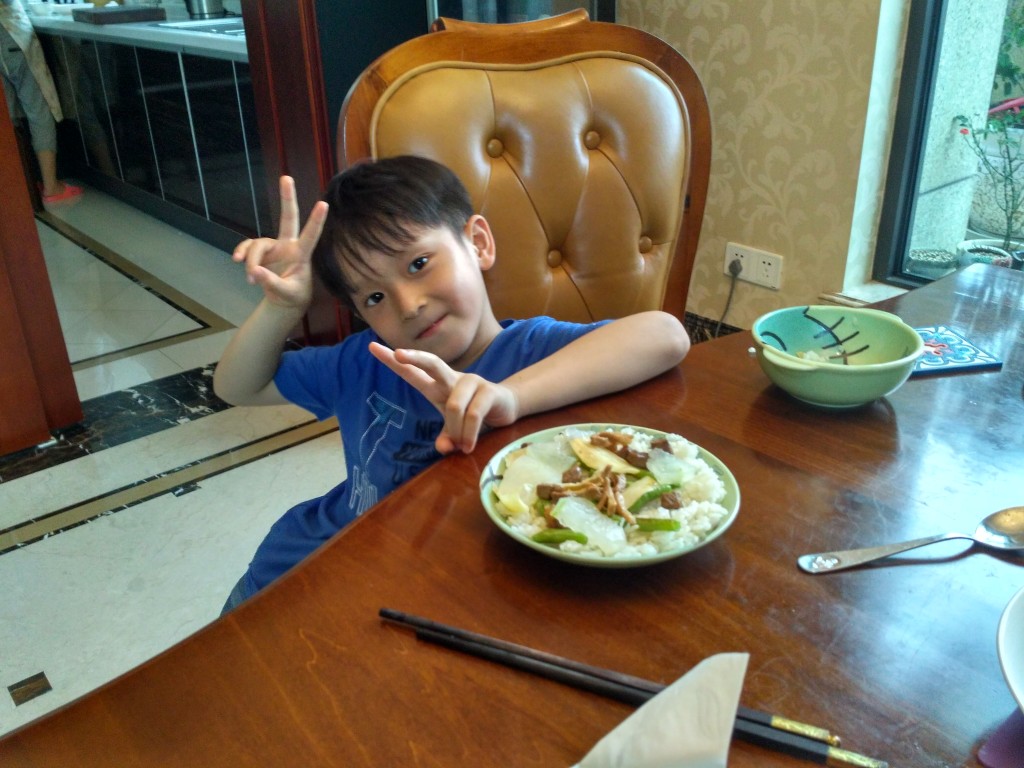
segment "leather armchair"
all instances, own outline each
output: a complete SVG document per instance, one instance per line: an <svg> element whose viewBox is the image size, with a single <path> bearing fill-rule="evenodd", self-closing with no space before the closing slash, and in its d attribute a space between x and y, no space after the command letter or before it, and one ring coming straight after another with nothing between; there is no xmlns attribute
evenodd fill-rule
<svg viewBox="0 0 1024 768"><path fill-rule="evenodd" d="M498 318L545 314L574 322L614 317L662 307L682 319L705 201L710 160L710 126L706 96L693 68L676 50L649 34L624 26L590 21L584 10L553 18L520 24L484 24L438 19L432 32L390 50L373 63L354 84L345 101L338 127L339 168L365 158L418 153L449 165L467 186L476 209L490 221L497 242L497 263L484 276Z"/></svg>

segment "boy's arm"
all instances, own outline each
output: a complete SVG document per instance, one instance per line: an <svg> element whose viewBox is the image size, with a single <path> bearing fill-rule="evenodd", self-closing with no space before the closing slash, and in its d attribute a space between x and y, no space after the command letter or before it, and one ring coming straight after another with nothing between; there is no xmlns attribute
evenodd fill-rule
<svg viewBox="0 0 1024 768"><path fill-rule="evenodd" d="M281 216L278 239L263 238L243 241L231 256L235 262L245 262L247 281L263 288L264 298L234 336L222 356L214 374L214 390L220 398L234 405L273 405L287 402L273 382L288 334L300 321L309 305L312 295L311 255L322 230L327 211L326 203L318 202L300 233L298 226L299 219L293 180L283 176L280 183L281 201Z"/></svg>
<svg viewBox="0 0 1024 768"><path fill-rule="evenodd" d="M540 361L510 376L500 383L514 392L518 405L513 421L526 416L624 389L649 379L677 365L688 352L690 343L687 333L676 317L660 311L649 311L621 318L591 331Z"/></svg>
<svg viewBox="0 0 1024 768"><path fill-rule="evenodd" d="M278 390L273 380L279 364L284 345L290 332L300 321L305 311L283 308L263 299L230 341L217 366L214 375L214 392L223 400L234 405L279 405L288 402Z"/></svg>
<svg viewBox="0 0 1024 768"><path fill-rule="evenodd" d="M445 453L455 450L472 451L482 426L507 426L522 417L630 387L665 371L678 364L689 350L690 342L683 325L673 316L659 311L650 311L619 319L593 330L543 359L496 384L475 375L456 372L434 355L416 350L392 350L371 343L371 353L426 396L445 416L445 428L436 441L438 450Z"/></svg>

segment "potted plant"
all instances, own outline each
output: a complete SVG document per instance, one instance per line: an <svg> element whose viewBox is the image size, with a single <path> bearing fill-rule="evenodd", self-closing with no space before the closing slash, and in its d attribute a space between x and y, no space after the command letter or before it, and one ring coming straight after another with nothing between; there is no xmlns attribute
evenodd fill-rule
<svg viewBox="0 0 1024 768"><path fill-rule="evenodd" d="M1021 153L1024 136L1024 116L1020 113L1024 104L1024 0L1009 0L999 47L990 100L991 107L985 119L972 121L963 116L957 118L961 133L979 160L979 176L971 209L970 224L973 229L998 235L995 240L965 241L958 250L964 254L964 261L997 259L1014 265L1012 253L1022 248L1020 241L1024 240L1024 158Z"/></svg>
<svg viewBox="0 0 1024 768"><path fill-rule="evenodd" d="M994 241L964 248L970 253L995 253L1001 259L1018 268L1024 263L1024 245L1020 241L1024 232L1024 119L1020 113L1021 99L1015 99L991 109L985 121L973 121L962 115L957 117L961 133L979 161L979 185L972 210L972 226L998 235Z"/></svg>

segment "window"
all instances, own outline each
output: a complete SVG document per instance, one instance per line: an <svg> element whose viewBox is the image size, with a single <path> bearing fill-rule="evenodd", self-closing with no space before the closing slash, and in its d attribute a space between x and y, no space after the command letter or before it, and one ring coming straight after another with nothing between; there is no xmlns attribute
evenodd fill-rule
<svg viewBox="0 0 1024 768"><path fill-rule="evenodd" d="M1001 247L999 224L978 212L985 193L985 174L978 175L979 160L960 131L961 114L981 129L990 106L1024 95L1024 60L1020 51L1024 30L1024 0L984 3L973 0L912 0L891 153L875 260L874 278L910 288L946 273L964 260L999 260L998 252L972 254L967 241L996 240ZM1017 165L1012 182L1019 189L1024 187L1024 171ZM1021 132L1010 136L1019 149Z"/></svg>

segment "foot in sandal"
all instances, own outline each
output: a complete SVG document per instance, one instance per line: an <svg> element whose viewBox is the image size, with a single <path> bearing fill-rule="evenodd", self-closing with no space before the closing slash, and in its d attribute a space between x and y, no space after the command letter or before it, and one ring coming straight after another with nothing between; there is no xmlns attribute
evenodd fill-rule
<svg viewBox="0 0 1024 768"><path fill-rule="evenodd" d="M62 182L58 182L58 187L53 194L47 194L41 187L42 199L44 203L55 203L70 200L76 198L82 194L82 188L77 186Z"/></svg>

